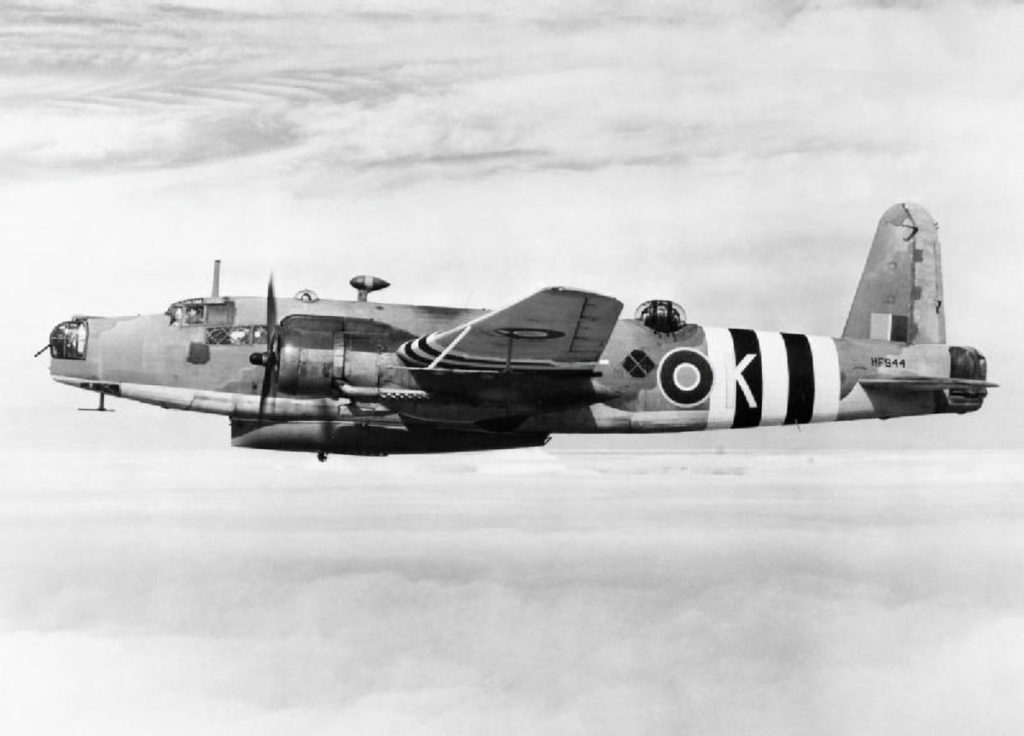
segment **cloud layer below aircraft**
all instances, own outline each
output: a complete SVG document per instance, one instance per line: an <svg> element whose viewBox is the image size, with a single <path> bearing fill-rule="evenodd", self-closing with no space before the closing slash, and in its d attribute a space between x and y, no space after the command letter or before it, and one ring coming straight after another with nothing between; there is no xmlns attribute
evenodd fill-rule
<svg viewBox="0 0 1024 736"><path fill-rule="evenodd" d="M1 726L5 732L162 733L552 733L911 733L1014 732L1024 726L1016 697L1024 680L1019 487L1024 469L1011 453L615 454L521 452L407 460L333 459L323 468L302 458L195 451L97 456L82 452L5 456L0 581Z"/></svg>

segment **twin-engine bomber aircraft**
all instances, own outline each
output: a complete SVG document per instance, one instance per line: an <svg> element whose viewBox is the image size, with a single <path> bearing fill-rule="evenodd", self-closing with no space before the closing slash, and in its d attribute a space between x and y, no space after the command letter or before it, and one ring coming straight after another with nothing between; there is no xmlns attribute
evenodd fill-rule
<svg viewBox="0 0 1024 736"><path fill-rule="evenodd" d="M164 314L111 318L79 316L55 326L50 336L51 374L56 381L100 393L100 410L106 394L175 409L221 414L230 418L233 446L296 451L374 455L482 450L544 445L555 433L679 432L976 411L987 394L986 359L974 348L947 345L937 224L921 206L897 203L882 216L841 338L689 325L679 305L658 299L642 304L632 320L618 320L623 304L607 296L570 288L548 287L506 308L490 311L369 302L366 295L389 285L372 275L353 278L358 301L323 301L307 290L290 299L276 299L271 281L266 298L219 296L219 262L215 264L213 296L175 302Z"/></svg>

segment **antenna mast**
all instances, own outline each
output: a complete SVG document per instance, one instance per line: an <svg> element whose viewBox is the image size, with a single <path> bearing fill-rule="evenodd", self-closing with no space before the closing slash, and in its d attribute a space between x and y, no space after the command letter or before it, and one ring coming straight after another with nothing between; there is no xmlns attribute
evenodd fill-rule
<svg viewBox="0 0 1024 736"><path fill-rule="evenodd" d="M219 298L220 282L220 272L221 260L217 258L214 262L213 277L212 292L211 296L214 298Z"/></svg>

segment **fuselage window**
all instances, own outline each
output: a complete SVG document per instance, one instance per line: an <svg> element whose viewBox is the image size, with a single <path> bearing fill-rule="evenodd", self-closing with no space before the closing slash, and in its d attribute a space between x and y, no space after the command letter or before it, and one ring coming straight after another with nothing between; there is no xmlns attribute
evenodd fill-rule
<svg viewBox="0 0 1024 736"><path fill-rule="evenodd" d="M249 344L251 332L251 328L247 326L216 326L206 328L206 343L210 345L245 345Z"/></svg>
<svg viewBox="0 0 1024 736"><path fill-rule="evenodd" d="M213 326L206 328L206 344L211 345L226 345L239 346L266 343L266 328L262 326L253 326L235 325L233 326Z"/></svg>

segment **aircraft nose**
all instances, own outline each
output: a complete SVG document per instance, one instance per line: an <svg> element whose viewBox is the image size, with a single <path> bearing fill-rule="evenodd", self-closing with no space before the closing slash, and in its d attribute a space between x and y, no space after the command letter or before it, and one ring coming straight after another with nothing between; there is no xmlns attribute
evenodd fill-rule
<svg viewBox="0 0 1024 736"><path fill-rule="evenodd" d="M51 374L58 380L62 377L69 378L67 382L79 385L84 381L111 384L138 379L143 372L143 360L147 334L166 326L166 315L143 315L116 317L76 315L69 320L58 324L51 331L49 345Z"/></svg>

